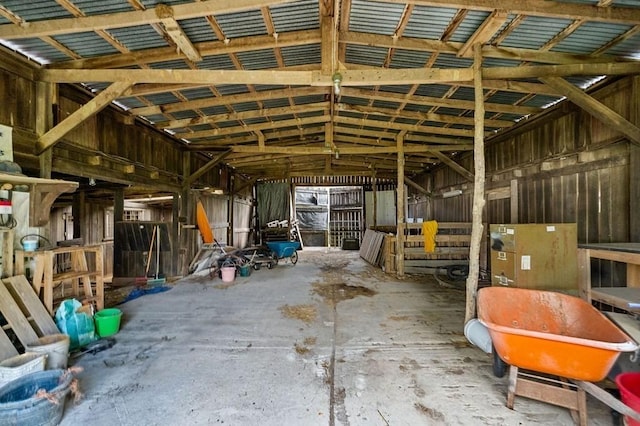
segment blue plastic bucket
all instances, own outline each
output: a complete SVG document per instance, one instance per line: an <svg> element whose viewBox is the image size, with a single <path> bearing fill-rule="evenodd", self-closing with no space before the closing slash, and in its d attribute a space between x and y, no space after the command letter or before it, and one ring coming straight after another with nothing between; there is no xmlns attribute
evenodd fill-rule
<svg viewBox="0 0 640 426"><path fill-rule="evenodd" d="M0 388L0 424L5 426L32 425L53 426L59 424L63 415L66 398L70 390L70 386L73 379L72 375L64 370L46 370L25 375L11 382ZM57 404L46 398L36 397L37 391L43 389L56 400Z"/></svg>

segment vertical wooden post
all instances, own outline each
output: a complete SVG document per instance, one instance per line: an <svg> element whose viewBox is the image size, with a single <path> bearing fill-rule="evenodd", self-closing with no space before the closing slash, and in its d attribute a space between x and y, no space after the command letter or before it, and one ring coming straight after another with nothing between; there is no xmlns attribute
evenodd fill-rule
<svg viewBox="0 0 640 426"><path fill-rule="evenodd" d="M84 213L85 205L85 191L79 191L73 194L72 212L73 222L72 238L82 238L83 236L84 223L85 217ZM93 236L95 241L98 241L103 237L99 238L95 238L98 236ZM87 239L85 239L85 243L88 243ZM90 227L92 224L86 224ZM87 235L85 236L88 238L91 236Z"/></svg>
<svg viewBox="0 0 640 426"><path fill-rule="evenodd" d="M36 82L36 119L35 128L38 137L43 135L54 126L54 118L53 109L55 104L57 104L57 85L43 82ZM40 169L40 177L50 179L52 167L52 149L47 149L39 155ZM35 140L34 142L34 150L35 148Z"/></svg>
<svg viewBox="0 0 640 426"><path fill-rule="evenodd" d="M113 241L114 247L113 262L114 260L113 271L113 277L119 277L123 272L123 251L122 249L123 245L120 229L123 225L124 205L124 190L120 188L115 190L114 195L114 237Z"/></svg>
<svg viewBox="0 0 640 426"><path fill-rule="evenodd" d="M235 176L232 174L230 174L229 180L228 209L228 228L227 237L228 245L234 246L234 215L235 183Z"/></svg>
<svg viewBox="0 0 640 426"><path fill-rule="evenodd" d="M396 274L399 278L404 276L404 260L405 252L404 247L405 239L404 235L405 225L405 202L404 179L404 165L405 161L404 154L404 137L407 131L401 131L396 138L397 146L397 227L396 250Z"/></svg>
<svg viewBox="0 0 640 426"><path fill-rule="evenodd" d="M518 180L514 179L510 181L510 223L515 224L519 223L518 221L519 216L518 203L519 205L518 194Z"/></svg>
<svg viewBox="0 0 640 426"><path fill-rule="evenodd" d="M169 269L170 268L169 274L178 275L179 266L180 260L178 255L179 251L179 232L180 220L179 216L180 212L180 195L177 193L173 193L172 214L172 221L170 233L170 247L171 253Z"/></svg>
<svg viewBox="0 0 640 426"><path fill-rule="evenodd" d="M630 209L629 213L630 223L629 235L630 241L640 241L640 215L636 214L640 209L640 147L633 143L629 143L630 157L629 171L630 175L629 190ZM630 121L640 127L640 104L637 102L631 102ZM640 76L634 76L632 82L631 99L637 99L640 95Z"/></svg>
<svg viewBox="0 0 640 426"><path fill-rule="evenodd" d="M485 187L484 128L484 117L485 113L482 77L482 44L474 44L474 62L473 66L475 95L475 104L474 123L475 127L474 144L474 187L472 217L472 229L470 247L469 273L466 284L466 300L465 323L476 316L476 302L479 270L480 252L481 244L484 234L482 218L485 201L484 193Z"/></svg>
<svg viewBox="0 0 640 426"><path fill-rule="evenodd" d="M372 187L373 195L372 193L373 215L372 222L374 230L377 226L377 181L375 173L375 171L372 180Z"/></svg>
<svg viewBox="0 0 640 426"><path fill-rule="evenodd" d="M186 275L188 272L188 267L194 254L195 244L192 244L196 233L190 232L183 232L183 228L179 227L178 232L180 237L178 250L179 256L179 267L180 275ZM195 223L195 217L194 198L191 193L189 185L183 185L181 194L180 217L186 223ZM182 170L183 182L188 182L188 179L191 174L191 155L190 151L183 152L182 163Z"/></svg>

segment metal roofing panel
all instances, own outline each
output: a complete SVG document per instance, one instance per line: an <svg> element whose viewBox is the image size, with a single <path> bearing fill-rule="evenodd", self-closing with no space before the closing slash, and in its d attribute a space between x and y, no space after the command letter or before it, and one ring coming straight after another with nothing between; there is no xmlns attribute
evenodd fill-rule
<svg viewBox="0 0 640 426"><path fill-rule="evenodd" d="M127 109L144 107L148 106L139 99L141 98L133 97L128 97L126 98L120 98L118 99L118 103L122 105Z"/></svg>
<svg viewBox="0 0 640 426"><path fill-rule="evenodd" d="M122 12L133 11L134 9L129 2L121 0L73 0L72 3L87 16Z"/></svg>
<svg viewBox="0 0 640 426"><path fill-rule="evenodd" d="M200 17L198 18L188 19L179 21L179 25L192 43L198 43L218 40L216 34L212 30L210 23L205 18Z"/></svg>
<svg viewBox="0 0 640 426"><path fill-rule="evenodd" d="M385 86L380 86L379 90L381 93L385 92L406 94L411 89L411 85L391 85L393 86L383 85Z"/></svg>
<svg viewBox="0 0 640 426"><path fill-rule="evenodd" d="M187 64L184 60L170 60L172 61L157 62L149 64L150 68L160 70L164 69L168 70L175 69L187 70L191 68Z"/></svg>
<svg viewBox="0 0 640 426"><path fill-rule="evenodd" d="M37 38L30 38L26 39L22 39L12 40L4 44L9 48L19 52L38 63L45 64L72 59L62 52L50 45Z"/></svg>
<svg viewBox="0 0 640 426"><path fill-rule="evenodd" d="M385 61L388 51L388 49L381 47L374 47L355 45L347 45L346 52L346 59L347 63L359 64L382 67Z"/></svg>
<svg viewBox="0 0 640 426"><path fill-rule="evenodd" d="M316 64L321 62L321 48L320 44L312 44L310 45L290 46L282 47L280 50L286 67L287 66L292 66L312 64Z"/></svg>
<svg viewBox="0 0 640 426"><path fill-rule="evenodd" d="M372 105L372 107L378 108L397 109L400 105L400 103L398 102L387 101L375 100Z"/></svg>
<svg viewBox="0 0 640 426"><path fill-rule="evenodd" d="M254 70L276 68L278 67L278 63L274 53L273 49L265 49L261 50L257 50L244 52L238 52L236 55L242 64L244 69L250 70Z"/></svg>
<svg viewBox="0 0 640 426"><path fill-rule="evenodd" d="M217 91L222 95L229 95L249 93L249 91L246 85L241 84L229 85L216 85Z"/></svg>
<svg viewBox="0 0 640 426"><path fill-rule="evenodd" d="M317 0L301 0L303 1L294 2L281 5L270 6L270 10L271 16L276 32L283 32L314 29L319 28L319 9Z"/></svg>
<svg viewBox="0 0 640 426"><path fill-rule="evenodd" d="M98 35L94 32L85 32L73 34L61 35L52 37L57 41L80 56L85 58L119 53L120 52L116 49L103 38Z"/></svg>
<svg viewBox="0 0 640 426"><path fill-rule="evenodd" d="M223 105L217 105L219 106L215 106L202 108L199 110L204 114L208 116L212 115L216 115L228 113L230 112L229 108Z"/></svg>
<svg viewBox="0 0 640 426"><path fill-rule="evenodd" d="M544 45L558 33L565 29L572 21L568 19L556 19L544 17L528 16L515 28L513 32L506 37L501 46L519 48L525 48L537 50Z"/></svg>
<svg viewBox="0 0 640 426"><path fill-rule="evenodd" d="M157 105L171 104L174 103L179 102L179 100L176 96L169 92L165 92L158 94L146 95L145 98L151 102Z"/></svg>
<svg viewBox="0 0 640 426"><path fill-rule="evenodd" d="M230 39L251 36L267 34L267 30L260 10L253 10L244 12L216 15L215 17L218 24L226 37Z"/></svg>
<svg viewBox="0 0 640 426"><path fill-rule="evenodd" d="M319 94L321 95L314 95L298 96L293 98L295 104L298 105L308 104L312 103L323 102L325 99L325 95Z"/></svg>
<svg viewBox="0 0 640 426"><path fill-rule="evenodd" d="M30 22L72 17L73 15L56 2L52 0L33 0L29 1L21 0L2 0L1 5L15 15L25 21Z"/></svg>
<svg viewBox="0 0 640 426"><path fill-rule="evenodd" d="M609 49L604 52L605 54L627 58L631 58L636 60L640 60L640 32L634 36L616 45Z"/></svg>
<svg viewBox="0 0 640 426"><path fill-rule="evenodd" d="M205 56L202 61L198 62L197 65L199 69L214 70L232 70L236 68L228 54L221 55Z"/></svg>
<svg viewBox="0 0 640 426"><path fill-rule="evenodd" d="M469 10L467 13L461 23L458 25L448 41L463 43L467 41L482 24L490 14L490 12Z"/></svg>
<svg viewBox="0 0 640 426"><path fill-rule="evenodd" d="M506 104L512 105L521 100L526 94L520 93L501 91L499 91L489 96L486 100L487 103Z"/></svg>
<svg viewBox="0 0 640 426"><path fill-rule="evenodd" d="M420 38L434 40L439 40L446 29L457 12L457 9L453 8L427 7L425 6L415 6L402 36Z"/></svg>
<svg viewBox="0 0 640 426"><path fill-rule="evenodd" d="M244 102L240 103L234 103L232 106L235 112L240 112L257 110L259 109L259 105L255 102Z"/></svg>
<svg viewBox="0 0 640 426"><path fill-rule="evenodd" d="M554 104L561 98L556 96L540 95L536 95L531 98L526 100L522 105L525 106L542 108L547 106L551 104Z"/></svg>
<svg viewBox="0 0 640 426"><path fill-rule="evenodd" d="M399 117L395 119L395 122L401 124L405 124L414 125L418 123L419 121L420 120L401 117Z"/></svg>
<svg viewBox="0 0 640 426"><path fill-rule="evenodd" d="M364 32L379 34L393 35L402 16L404 9L404 5L361 0L352 0L349 24L349 30L353 31Z"/></svg>
<svg viewBox="0 0 640 426"><path fill-rule="evenodd" d="M457 57L455 54L449 54L441 53L437 58L433 66L435 68L445 69L448 68L470 68L473 64L473 59Z"/></svg>
<svg viewBox="0 0 640 426"><path fill-rule="evenodd" d="M571 34L552 48L552 51L580 54L589 54L593 52L610 40L614 39L632 28L630 25L619 25L610 23L586 22L578 28Z"/></svg>
<svg viewBox="0 0 640 426"><path fill-rule="evenodd" d="M264 117L256 117L254 118L248 118L243 120L245 124L249 125L256 124L265 123L269 121Z"/></svg>
<svg viewBox="0 0 640 426"><path fill-rule="evenodd" d="M189 119L199 117L199 114L192 110L187 110L185 111L177 111L172 113L172 116L176 119Z"/></svg>
<svg viewBox="0 0 640 426"><path fill-rule="evenodd" d="M168 46L168 44L155 30L152 26L146 25L140 25L131 27L110 29L109 32L122 44L128 49L132 51Z"/></svg>
<svg viewBox="0 0 640 426"><path fill-rule="evenodd" d="M408 50L400 49L396 49L393 54L389 68L420 68L424 66L427 62L431 56L431 52Z"/></svg>
<svg viewBox="0 0 640 426"><path fill-rule="evenodd" d="M263 104L265 108L274 108L287 107L291 104L289 104L289 100L286 98L280 98L278 99L271 99L263 101Z"/></svg>
<svg viewBox="0 0 640 426"><path fill-rule="evenodd" d="M458 100L460 100L473 101L475 97L475 91L473 87L459 87L456 89L454 93L449 96L449 99Z"/></svg>
<svg viewBox="0 0 640 426"><path fill-rule="evenodd" d="M190 101L199 99L208 98L212 97L213 95L212 91L208 88L204 87L198 87L200 88L187 89L179 90L180 94Z"/></svg>
<svg viewBox="0 0 640 426"><path fill-rule="evenodd" d="M433 97L439 98L445 95L448 91L450 87L446 85L438 84L423 84L418 87L414 95L422 96Z"/></svg>

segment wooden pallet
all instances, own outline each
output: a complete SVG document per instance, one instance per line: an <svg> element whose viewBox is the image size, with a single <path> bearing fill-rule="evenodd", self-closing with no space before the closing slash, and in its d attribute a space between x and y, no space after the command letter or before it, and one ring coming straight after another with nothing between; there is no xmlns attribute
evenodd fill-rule
<svg viewBox="0 0 640 426"><path fill-rule="evenodd" d="M39 337L60 333L53 319L35 293L24 275L2 279L0 283L0 312L7 322L0 330L0 361L18 355L19 351L9 337L6 332L11 330L22 346L34 343Z"/></svg>

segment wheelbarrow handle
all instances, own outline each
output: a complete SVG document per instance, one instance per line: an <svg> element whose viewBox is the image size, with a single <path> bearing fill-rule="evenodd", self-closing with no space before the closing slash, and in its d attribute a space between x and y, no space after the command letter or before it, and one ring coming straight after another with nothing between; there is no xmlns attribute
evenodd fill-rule
<svg viewBox="0 0 640 426"><path fill-rule="evenodd" d="M576 385L602 402L611 408L626 416L640 422L640 413L634 410L598 386L590 382L576 380L572 380Z"/></svg>

